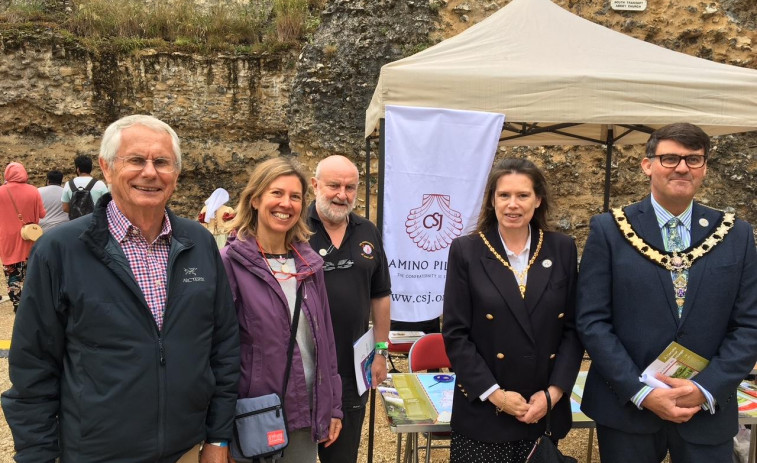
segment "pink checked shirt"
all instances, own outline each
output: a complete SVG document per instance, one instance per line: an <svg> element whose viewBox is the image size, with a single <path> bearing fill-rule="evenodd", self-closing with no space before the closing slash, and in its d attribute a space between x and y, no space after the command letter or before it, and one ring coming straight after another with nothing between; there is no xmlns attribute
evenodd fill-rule
<svg viewBox="0 0 757 463"><path fill-rule="evenodd" d="M166 300L167 267L172 231L168 215L164 211L164 219L160 234L152 243L148 243L139 229L134 226L116 206L115 201L111 201L107 207L107 217L110 234L119 242L126 257L129 262L132 272L144 296L159 329L162 329Z"/></svg>

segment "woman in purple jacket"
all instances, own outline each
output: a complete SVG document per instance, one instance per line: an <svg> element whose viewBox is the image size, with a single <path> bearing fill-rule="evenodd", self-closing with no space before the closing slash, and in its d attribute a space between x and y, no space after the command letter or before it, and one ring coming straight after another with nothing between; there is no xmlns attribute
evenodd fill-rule
<svg viewBox="0 0 757 463"><path fill-rule="evenodd" d="M341 429L341 381L338 373L331 321L321 259L307 243L310 233L306 224L304 203L307 186L307 179L292 162L283 158L275 158L257 165L241 195L232 227L236 235L221 252L233 293L240 329L241 374L239 388L239 398L260 396L274 392L282 394L291 323L298 286L302 287L302 305L288 386L283 396L290 440L281 462L316 462L317 443L325 441L328 446L336 440Z"/></svg>

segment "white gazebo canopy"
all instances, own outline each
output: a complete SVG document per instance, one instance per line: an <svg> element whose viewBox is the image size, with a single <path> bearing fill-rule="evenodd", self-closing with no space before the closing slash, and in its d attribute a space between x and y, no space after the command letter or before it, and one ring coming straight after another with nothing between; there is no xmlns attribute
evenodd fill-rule
<svg viewBox="0 0 757 463"><path fill-rule="evenodd" d="M506 114L506 121L501 142L508 145L531 145L644 143L653 129L672 122L689 122L699 125L711 136L757 129L757 70L722 64L676 52L627 36L581 18L546 0L513 0L509 5L458 35L414 55L383 66L365 119L365 137L369 137L378 129L386 105L396 105L482 111Z"/></svg>

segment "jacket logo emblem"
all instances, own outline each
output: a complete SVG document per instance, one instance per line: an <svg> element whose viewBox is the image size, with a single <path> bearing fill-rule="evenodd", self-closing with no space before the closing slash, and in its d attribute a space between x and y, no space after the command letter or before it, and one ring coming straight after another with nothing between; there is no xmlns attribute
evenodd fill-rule
<svg viewBox="0 0 757 463"><path fill-rule="evenodd" d="M200 282L204 282L205 278L201 276L197 276L196 273L197 268L184 268L184 273L185 277L183 280L184 283Z"/></svg>

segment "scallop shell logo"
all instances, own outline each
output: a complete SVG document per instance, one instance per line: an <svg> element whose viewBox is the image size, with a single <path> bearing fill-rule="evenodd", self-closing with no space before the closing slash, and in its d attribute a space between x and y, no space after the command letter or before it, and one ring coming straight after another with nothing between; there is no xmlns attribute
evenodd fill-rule
<svg viewBox="0 0 757 463"><path fill-rule="evenodd" d="M451 244L452 240L462 234L463 222L461 214L450 207L450 196L438 194L424 194L422 205L409 211L405 225L407 234L418 247L429 252L434 252L445 248Z"/></svg>

